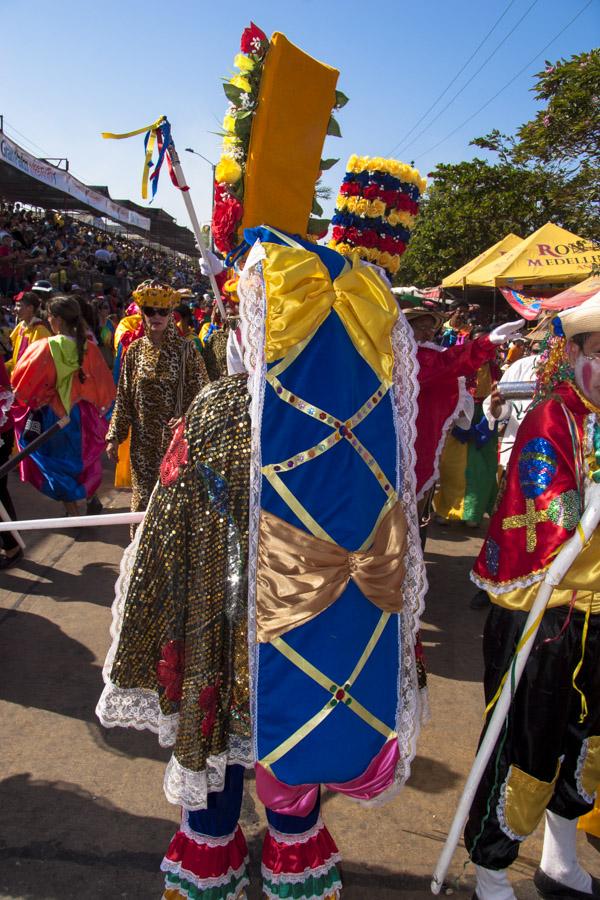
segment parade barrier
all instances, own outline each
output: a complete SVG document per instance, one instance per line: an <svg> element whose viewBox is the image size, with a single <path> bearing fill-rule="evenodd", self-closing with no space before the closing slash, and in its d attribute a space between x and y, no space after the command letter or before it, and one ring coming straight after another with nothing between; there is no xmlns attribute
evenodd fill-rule
<svg viewBox="0 0 600 900"><path fill-rule="evenodd" d="M472 766L446 841L437 863L431 882L431 891L435 896L440 893L452 857L457 846L476 792L486 767L491 757L509 712L510 706L534 643L540 624L553 591L557 587L600 523L600 484L592 484L589 489L588 501L574 535L567 541L546 573L524 627L517 651L506 674L503 688Z"/></svg>
<svg viewBox="0 0 600 900"><path fill-rule="evenodd" d="M0 522L0 533L17 529L21 531L48 530L55 530L65 528L73 528L118 525L136 524L142 521L145 515L144 511L137 512L117 513L97 515L72 516L53 518Z"/></svg>

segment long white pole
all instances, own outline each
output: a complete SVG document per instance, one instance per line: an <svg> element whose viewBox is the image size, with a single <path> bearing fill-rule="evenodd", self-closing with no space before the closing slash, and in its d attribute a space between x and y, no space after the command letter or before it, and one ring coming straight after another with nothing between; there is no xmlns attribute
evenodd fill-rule
<svg viewBox="0 0 600 900"><path fill-rule="evenodd" d="M1 531L9 531L23 551L25 548L25 544L18 531L15 530L15 524L11 519L3 503L0 500L0 517L1 523L6 523L10 526L4 529L0 528Z"/></svg>
<svg viewBox="0 0 600 900"><path fill-rule="evenodd" d="M66 528L90 527L133 524L141 522L145 515L145 511L137 512L119 513L95 515L60 517L54 518L0 522L0 532L13 531L56 530Z"/></svg>
<svg viewBox="0 0 600 900"><path fill-rule="evenodd" d="M539 623L516 656L514 667L514 678L509 673L467 780L446 841L438 860L431 882L431 892L435 895L439 894L454 852L457 846L475 794L505 722L513 698L513 681L516 689L537 635ZM546 573L524 627L521 639L529 630L538 617L544 612L555 587L559 585L568 570L600 523L600 485L593 484L589 489L586 507L580 521L580 527L563 547Z"/></svg>
<svg viewBox="0 0 600 900"><path fill-rule="evenodd" d="M181 191L183 198L192 226L198 247L206 267L212 290L223 321L223 326L226 323L227 315L215 277L213 273L206 246L202 235L200 226L190 194L189 190L185 191ZM183 187L187 184L181 165L180 159L177 152L173 140L169 147L169 152L173 166L179 185Z"/></svg>

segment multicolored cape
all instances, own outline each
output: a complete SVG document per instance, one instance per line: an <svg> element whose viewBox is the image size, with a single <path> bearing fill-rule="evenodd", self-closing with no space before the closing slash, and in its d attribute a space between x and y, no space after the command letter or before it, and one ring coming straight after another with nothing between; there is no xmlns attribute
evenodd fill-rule
<svg viewBox="0 0 600 900"><path fill-rule="evenodd" d="M496 510L491 520L487 537L472 573L473 582L492 594L494 600L502 605L526 608L530 603L532 587L541 581L555 556L576 528L584 506L585 488L589 478L594 428L599 416L573 385L565 382L559 385L552 396L528 412L518 431L506 475L501 486ZM560 586L563 590L555 590L550 606L570 601L572 590L596 590L600 580L600 541L598 532L580 555Z"/></svg>
<svg viewBox="0 0 600 900"><path fill-rule="evenodd" d="M67 412L71 420L69 424L27 457L21 465L21 478L55 500L72 501L91 497L99 487L102 476L101 455L104 450L107 425L105 415L114 401L115 389L111 375L98 347L91 342L87 343L82 369L86 379L82 382L75 374L79 367L74 342L61 334L34 342L23 354L12 374L12 384L18 402L12 407L18 447L23 450L33 438L46 431Z"/></svg>

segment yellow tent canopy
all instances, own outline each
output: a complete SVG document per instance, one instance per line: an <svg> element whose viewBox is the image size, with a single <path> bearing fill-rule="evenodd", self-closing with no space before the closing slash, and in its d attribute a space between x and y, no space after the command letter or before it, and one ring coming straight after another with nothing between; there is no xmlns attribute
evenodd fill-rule
<svg viewBox="0 0 600 900"><path fill-rule="evenodd" d="M552 223L548 222L501 257L479 268L466 277L466 284L489 287L502 286L516 287L524 285L550 283L577 282L590 274L594 263L600 263L600 246L578 236Z"/></svg>
<svg viewBox="0 0 600 900"><path fill-rule="evenodd" d="M461 288L465 286L465 279L477 269L494 261L505 254L522 241L523 239L513 233L510 233L502 239L470 261L443 279L442 284L442 288Z"/></svg>

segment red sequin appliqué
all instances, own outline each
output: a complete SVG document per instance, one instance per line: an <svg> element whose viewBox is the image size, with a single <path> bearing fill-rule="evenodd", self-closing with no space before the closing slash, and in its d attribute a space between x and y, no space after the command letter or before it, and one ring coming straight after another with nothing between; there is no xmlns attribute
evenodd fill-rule
<svg viewBox="0 0 600 900"><path fill-rule="evenodd" d="M198 703L201 708L205 713L202 723L202 733L206 738L212 733L216 720L216 715L218 700L218 693L220 686L220 679L217 680L214 685L209 685L203 688L200 693Z"/></svg>
<svg viewBox="0 0 600 900"><path fill-rule="evenodd" d="M157 678L159 682L165 689L165 696L172 701L177 702L181 700L182 695L184 660L184 643L180 640L170 640L161 648L161 658L157 665Z"/></svg>
<svg viewBox="0 0 600 900"><path fill-rule="evenodd" d="M182 469L188 462L189 447L184 434L185 426L185 419L181 419L174 432L170 445L160 465L160 481L163 486L168 486L174 483L179 477Z"/></svg>

